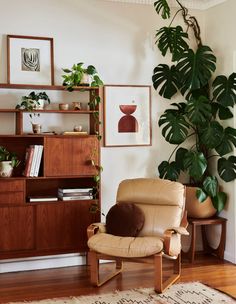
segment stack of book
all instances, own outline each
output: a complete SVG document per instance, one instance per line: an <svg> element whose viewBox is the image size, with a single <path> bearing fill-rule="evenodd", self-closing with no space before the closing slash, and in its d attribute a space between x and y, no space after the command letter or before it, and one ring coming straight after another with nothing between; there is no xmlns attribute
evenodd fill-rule
<svg viewBox="0 0 236 304"><path fill-rule="evenodd" d="M93 188L70 188L72 189L64 188L59 188L58 191L58 198L64 201L71 200L89 200L93 199Z"/></svg>
<svg viewBox="0 0 236 304"><path fill-rule="evenodd" d="M23 175L27 177L37 177L39 173L40 166L42 158L43 150L43 145L31 145L26 149L25 162L25 168L23 172Z"/></svg>

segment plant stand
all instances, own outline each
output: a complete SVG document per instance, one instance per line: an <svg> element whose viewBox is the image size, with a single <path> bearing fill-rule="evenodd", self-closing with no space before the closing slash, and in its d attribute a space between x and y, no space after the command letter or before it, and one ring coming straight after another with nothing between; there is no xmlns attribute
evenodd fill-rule
<svg viewBox="0 0 236 304"><path fill-rule="evenodd" d="M197 226L201 226L201 230L203 247L203 253L211 254L216 255L219 259L224 259L224 254L226 238L226 223L227 219L219 217L213 217L215 218L202 219L188 218L189 225L192 226L192 231L191 242L189 250L186 252L181 251L183 252L182 253L183 258L187 258L192 264L194 261L196 252L195 248L196 242L196 238ZM208 226L209 225L221 225L221 232L220 241L218 246L216 249L211 247L209 244L206 234L206 226Z"/></svg>

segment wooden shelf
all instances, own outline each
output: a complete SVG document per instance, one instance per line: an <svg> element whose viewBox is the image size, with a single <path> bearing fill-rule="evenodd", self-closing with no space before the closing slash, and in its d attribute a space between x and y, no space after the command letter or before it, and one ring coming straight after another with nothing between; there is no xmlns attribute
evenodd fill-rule
<svg viewBox="0 0 236 304"><path fill-rule="evenodd" d="M65 86L59 85L44 85L26 84L12 84L0 83L0 88L11 89L25 89L44 90L56 90L67 91ZM74 91L84 91L98 90L99 88L99 87L81 86L74 88Z"/></svg>
<svg viewBox="0 0 236 304"><path fill-rule="evenodd" d="M40 113L53 113L70 114L92 114L96 112L97 111L91 110L64 110L50 109L36 110L30 111L15 109L0 109L0 113L33 113L31 112Z"/></svg>

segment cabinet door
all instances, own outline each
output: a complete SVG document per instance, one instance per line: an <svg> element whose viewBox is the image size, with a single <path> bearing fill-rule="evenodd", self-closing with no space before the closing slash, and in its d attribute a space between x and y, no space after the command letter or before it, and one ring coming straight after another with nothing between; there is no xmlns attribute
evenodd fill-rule
<svg viewBox="0 0 236 304"><path fill-rule="evenodd" d="M25 250L29 250L34 248L34 211L33 206L28 206L24 207L0 207L0 252L12 251Z"/></svg>
<svg viewBox="0 0 236 304"><path fill-rule="evenodd" d="M36 229L37 239L37 250L61 250L66 249L74 251L83 251L87 250L87 238L86 231L88 226L93 220L91 213L89 213L90 201L73 201L75 202L56 203L37 205L37 225Z"/></svg>
<svg viewBox="0 0 236 304"><path fill-rule="evenodd" d="M90 176L95 174L95 169L90 162L92 157L97 164L98 160L98 141L96 137L89 137L81 138L70 137L64 138L58 137L60 138L46 138L44 158L45 162L44 171L44 175L53 177L62 176L76 176L74 175Z"/></svg>

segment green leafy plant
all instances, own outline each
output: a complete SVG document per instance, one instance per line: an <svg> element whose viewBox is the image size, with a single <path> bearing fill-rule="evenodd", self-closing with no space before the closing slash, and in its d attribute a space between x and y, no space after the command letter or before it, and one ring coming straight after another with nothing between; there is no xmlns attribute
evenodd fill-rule
<svg viewBox="0 0 236 304"><path fill-rule="evenodd" d="M5 147L1 146L0 147L0 162L5 161L11 161L11 165L13 168L18 166L20 163L20 161L19 161L15 152L12 152L12 153L8 151Z"/></svg>
<svg viewBox="0 0 236 304"><path fill-rule="evenodd" d="M71 69L62 69L65 74L63 76L62 74L63 80L63 86L66 86L67 91L73 91L74 87L84 85L89 85L93 87L103 85L102 81L98 75L96 68L90 64L87 68L83 67L84 63L77 63L79 64L74 64ZM85 73L91 77L91 84L85 83L83 83L83 79Z"/></svg>
<svg viewBox="0 0 236 304"><path fill-rule="evenodd" d="M236 177L236 157L228 154L233 152L234 147L236 147L236 129L224 126L221 122L233 117L232 109L236 102L236 73L232 73L229 77L221 75L212 80L216 67L216 58L209 46L202 44L200 27L195 17L188 14L187 8L182 5L179 0L176 0L179 8L168 26L163 27L156 32L156 44L163 56L170 52L172 65L160 64L154 69L152 80L154 87L162 97L170 100L178 94L182 96L178 103L172 103L170 108L163 113L159 120L159 125L162 129L162 134L168 143L176 145L168 160L162 162L158 168L160 177L178 181L181 171L188 173L190 183L198 187L196 194L199 201L203 202L207 196L211 197L214 206L219 212L223 209L227 199L227 193L220 191L218 179L211 171L210 165L212 161L217 160L217 169L219 177L226 182L233 181ZM159 0L154 3L155 10L165 19L170 18L170 7L167 0ZM180 25L172 26L174 19L181 12L187 29L183 30ZM189 30L193 31L196 46L195 50L191 48L188 34Z"/></svg>

